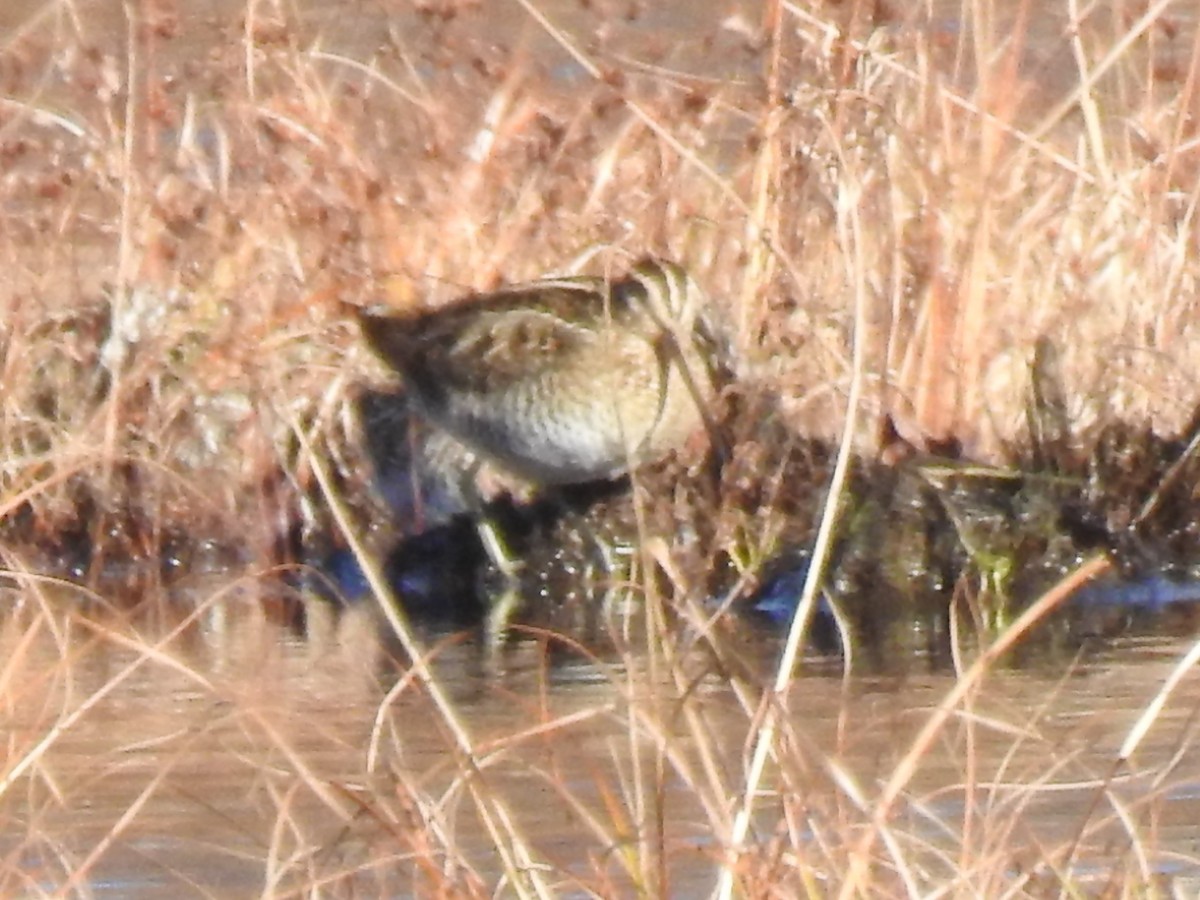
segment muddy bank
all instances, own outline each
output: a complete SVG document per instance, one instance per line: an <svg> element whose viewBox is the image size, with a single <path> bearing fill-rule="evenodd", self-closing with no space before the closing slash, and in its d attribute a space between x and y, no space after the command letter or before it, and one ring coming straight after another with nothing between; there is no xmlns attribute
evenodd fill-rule
<svg viewBox="0 0 1200 900"><path fill-rule="evenodd" d="M1107 425L1088 438L1070 433L1051 344L1041 343L1027 396L1028 439L1009 448L1004 464L976 465L953 443L919 449L903 441L885 419L878 453L853 460L815 632L815 649L839 651L847 639L878 662L911 657L948 658L953 616L992 632L1091 555L1102 554L1112 561L1113 576L1079 596L1047 633L1051 643L1128 629L1188 628L1200 573L1200 531L1193 503L1200 471L1195 455L1200 420L1174 439L1126 424ZM784 627L798 603L837 448L789 428L770 387L731 380L715 410L724 446L703 442L627 478L536 494L492 472L479 485L494 498L487 510L518 562L512 625L544 627L594 641L607 641L649 597L680 614L735 621L769 630ZM119 515L97 508L82 479L74 486L78 527L46 533L27 508L5 518L6 539L31 566L137 601L191 578L244 565L265 553L278 567L276 598L299 623L305 602L370 603L368 587L315 479L281 471L264 481L264 497L274 492L281 511L271 545L259 548L217 529L168 530L146 509L136 466L120 466L111 477L126 480L128 506ZM463 461L408 413L403 395L362 390L356 403L362 456L357 464L338 467L334 488L407 611L419 622L455 628L478 626L512 585L483 550L460 489Z"/></svg>
<svg viewBox="0 0 1200 900"><path fill-rule="evenodd" d="M1085 446L1068 431L1052 366L1033 378L1029 397L1030 439L1001 466L975 465L951 445L922 453L891 435L883 454L853 460L817 626L817 649L838 650L846 638L880 662L903 655L948 659L952 613L984 632L994 631L1090 556L1107 556L1113 574L1083 591L1046 633L1050 643L1153 627L1188 627L1200 577L1200 544L1193 500L1200 466L1194 457L1200 421L1185 435L1168 439L1129 425L1107 425ZM716 621L723 611L768 630L787 625L800 595L836 452L828 442L796 435L783 425L770 392L737 384L724 393L721 427L732 443L721 459L710 447L640 470L632 478L562 490L532 498L502 494L487 511L520 561L516 587L521 599L512 621L599 640L651 596L686 617L685 605ZM432 490L422 513L433 521L386 550L386 572L403 603L417 618L460 624L478 623L511 585L483 551L470 518L450 515L461 500ZM437 485L438 477L413 475L421 453L377 457L377 482L408 484L409 491L384 491L411 516L416 487ZM351 553L331 549L318 566L329 576L322 592L350 603L366 591ZM397 428L404 420L402 399L376 398L367 407L378 427ZM398 447L394 434L380 446Z"/></svg>

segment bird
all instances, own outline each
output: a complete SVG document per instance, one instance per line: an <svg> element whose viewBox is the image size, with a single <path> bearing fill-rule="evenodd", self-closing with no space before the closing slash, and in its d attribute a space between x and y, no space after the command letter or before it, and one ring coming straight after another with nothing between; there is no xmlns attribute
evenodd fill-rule
<svg viewBox="0 0 1200 900"><path fill-rule="evenodd" d="M485 623L490 643L505 631L520 603L519 562L505 541L502 522L490 515L476 487L476 474L484 464L543 489L616 479L644 464L663 458L704 427L718 447L722 446L708 410L716 393L716 343L706 317L706 301L695 281L675 262L650 258L637 262L626 275L614 279L592 276L551 277L466 296L433 310L402 312L359 309L358 320L366 343L387 366L399 373L417 414L460 444L476 462L461 474L460 491L474 512L480 541L509 586L492 603Z"/></svg>
<svg viewBox="0 0 1200 900"><path fill-rule="evenodd" d="M386 365L399 373L418 414L491 464L537 486L552 487L615 479L643 464L663 458L711 423L708 411L716 391L713 366L716 343L706 317L706 300L693 279L677 263L653 258L638 261L626 275L613 279L591 276L551 277L466 296L436 309L405 313L368 308L359 310L359 323L367 344Z"/></svg>

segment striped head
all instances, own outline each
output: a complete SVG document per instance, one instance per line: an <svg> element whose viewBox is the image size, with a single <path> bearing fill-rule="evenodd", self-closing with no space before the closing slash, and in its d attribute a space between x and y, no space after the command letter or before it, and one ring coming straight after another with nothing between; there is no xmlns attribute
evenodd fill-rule
<svg viewBox="0 0 1200 900"><path fill-rule="evenodd" d="M612 288L614 295L626 297L633 303L639 303L663 330L675 336L677 340L685 339L692 330L703 323L702 315L706 301L702 291L696 283L680 265L667 260L649 258L639 261L625 278L614 283Z"/></svg>

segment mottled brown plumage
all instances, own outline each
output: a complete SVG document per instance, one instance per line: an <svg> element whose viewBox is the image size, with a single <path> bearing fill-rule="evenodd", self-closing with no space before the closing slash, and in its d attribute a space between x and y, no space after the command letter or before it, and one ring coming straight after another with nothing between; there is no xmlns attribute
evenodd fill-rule
<svg viewBox="0 0 1200 900"><path fill-rule="evenodd" d="M651 259L638 264L628 276L612 281L591 277L553 278L463 298L437 310L408 314L362 312L362 331L373 350L403 377L420 413L483 457L539 485L561 485L616 477L637 465L660 458L676 448L705 423L705 407L713 397L712 341L700 312L703 299L697 286L678 265Z"/></svg>

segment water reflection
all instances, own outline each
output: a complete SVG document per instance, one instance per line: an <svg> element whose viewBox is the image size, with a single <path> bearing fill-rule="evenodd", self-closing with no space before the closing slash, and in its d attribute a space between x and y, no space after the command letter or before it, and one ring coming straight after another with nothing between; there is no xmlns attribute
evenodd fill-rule
<svg viewBox="0 0 1200 900"><path fill-rule="evenodd" d="M200 890L217 895L308 893L491 893L502 875L494 845L468 795L477 779L507 807L530 849L563 892L696 894L709 889L742 783L747 747L760 726L755 698L779 651L771 631L738 633L741 669L720 669L700 643L677 664L641 630L587 651L546 635L516 643L498 663L451 623L424 635L432 664L476 746L484 773L466 773L438 712L366 602L344 610L313 603L299 632L261 572L194 587L188 602L151 600L139 613L123 613L20 576L0 586L7 613L0 621L0 720L6 740L0 797L6 827L0 842L0 895L47 893L134 897ZM1109 653L1078 665L1060 656L993 674L921 761L893 823L895 838L930 884L962 883L985 895L1000 893L1050 858L1083 881L1121 871L1200 875L1194 842L1200 763L1194 752L1196 679L1185 679L1136 757L1109 779L1120 743L1188 647L1177 640L1115 643ZM915 735L955 682L951 672L900 668L844 681L811 663L790 696L786 752L757 814L756 845L777 858L780 892L802 882L801 869L821 883L834 883L852 839L869 817L853 803L850 781L869 797L895 769ZM384 46L420 76L433 56L447 68L490 66L490 47L524 43L547 92L571 96L579 68L512 3L448 39L415 11L309 3L301 22L320 36L330 71L351 71L334 58L371 59ZM594 35L608 57L670 84L712 84L734 92L759 77L761 62L742 31L720 26L723 16L758 22L758 4L649 4L643 19L598 32L585 3L541 4L571 33ZM162 65L184 67L221 40L236 55L245 0L215 1L187 12L235 23L223 30L185 30ZM1048 103L1076 79L1060 23L1049 19L1038 48L1050 69L1031 67ZM125 40L125 3L72 3L101 57ZM38 1L0 8L0 29L59 6ZM958 38L958 4L928 26L934 37ZM667 26L709 35L712 41L680 41ZM55 40L47 36L34 54L52 55ZM213 86L187 82L203 98Z"/></svg>
<svg viewBox="0 0 1200 900"><path fill-rule="evenodd" d="M64 890L100 896L156 896L197 886L223 895L292 892L310 886L420 894L432 885L418 863L431 851L461 890L485 891L501 877L493 845L474 811L446 728L407 667L393 657L367 604L311 621L308 639L268 616L246 591L224 590L187 620L162 610L120 622L26 600L1 628L4 732L9 738L2 795L6 820L0 888L6 894ZM752 724L732 681L698 668L683 686L650 654L628 652L607 658L548 651L546 641L523 640L511 649L501 672L481 666L479 648L467 634L427 635L433 666L472 738L489 791L503 800L529 845L563 891L631 882L620 841L653 838L673 896L694 896L712 885L728 800L738 792ZM1195 679L1185 680L1138 756L1105 785L1122 739L1185 648L1178 642L1159 640L1122 645L1084 665L997 672L945 730L941 746L922 760L894 824L911 853L937 872L942 854L1003 855L1015 867L1079 840L1078 878L1111 875L1131 837L1113 809L1153 830L1136 838L1153 871L1200 874L1193 846L1200 759L1185 750L1194 736ZM952 674L900 674L848 680L811 674L799 679L789 701L793 746L779 784L790 788L759 804L760 839L801 822L813 855L797 864L829 868L830 829L855 818L827 769L833 763L867 791L889 776L922 724L953 685ZM756 648L768 665L778 647L764 640ZM625 821L637 809L649 819Z"/></svg>

